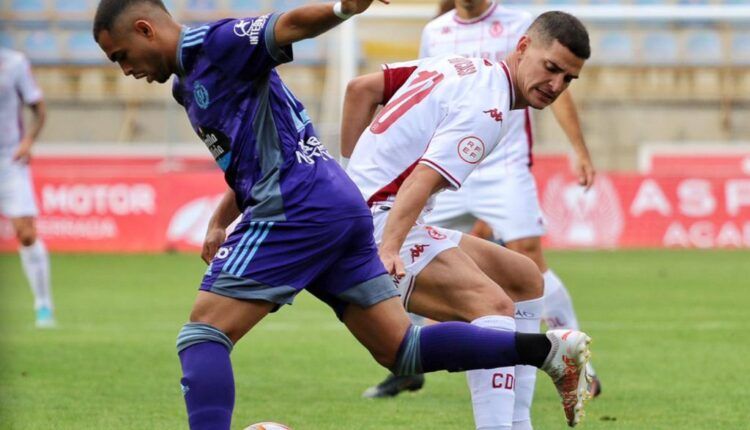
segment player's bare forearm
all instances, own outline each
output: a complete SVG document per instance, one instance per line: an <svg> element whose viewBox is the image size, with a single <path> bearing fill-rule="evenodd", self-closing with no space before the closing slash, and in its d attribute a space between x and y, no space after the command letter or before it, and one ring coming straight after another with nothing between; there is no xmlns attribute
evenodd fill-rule
<svg viewBox="0 0 750 430"><path fill-rule="evenodd" d="M333 28L344 21L333 12L334 3L322 3L320 4L309 4L291 10L282 14L275 25L274 32L275 39L279 46L285 46L304 39L315 37ZM373 0L342 0L341 5L341 14L352 15L362 13L369 7Z"/></svg>
<svg viewBox="0 0 750 430"><path fill-rule="evenodd" d="M435 192L448 186L448 182L436 171L424 165L418 164L402 185L398 192L394 203L387 220L380 248L390 252L398 252L402 245L409 231L413 226L428 200Z"/></svg>
<svg viewBox="0 0 750 430"><path fill-rule="evenodd" d="M576 154L576 172L579 177L579 183L588 189L593 183L595 173L594 166L584 139L575 103L569 90L562 93L552 105L553 112L557 120L571 144Z"/></svg>
<svg viewBox="0 0 750 430"><path fill-rule="evenodd" d="M29 106L31 110L33 115L33 119L31 124L25 136L24 135L25 139L30 139L32 142L36 140L41 133L46 120L46 105L44 101L41 100Z"/></svg>
<svg viewBox="0 0 750 430"><path fill-rule="evenodd" d="M209 229L216 228L225 229L241 214L237 206L235 193L232 189L227 190L213 214L209 222Z"/></svg>
<svg viewBox="0 0 750 430"><path fill-rule="evenodd" d="M359 138L372 120L379 104L383 102L384 80L384 73L380 71L355 78L348 83L344 100L341 125L341 155L348 158L353 152Z"/></svg>

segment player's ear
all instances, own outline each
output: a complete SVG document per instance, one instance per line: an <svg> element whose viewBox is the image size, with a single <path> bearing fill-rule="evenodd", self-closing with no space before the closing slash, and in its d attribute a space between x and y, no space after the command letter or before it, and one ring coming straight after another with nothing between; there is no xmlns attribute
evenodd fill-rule
<svg viewBox="0 0 750 430"><path fill-rule="evenodd" d="M141 19L135 21L133 25L134 25L134 29L136 33L147 38L147 39L152 40L155 36L154 29L151 23L145 20Z"/></svg>
<svg viewBox="0 0 750 430"><path fill-rule="evenodd" d="M531 44L531 39L529 35L525 33L519 40L516 47L516 51L522 54L526 51Z"/></svg>

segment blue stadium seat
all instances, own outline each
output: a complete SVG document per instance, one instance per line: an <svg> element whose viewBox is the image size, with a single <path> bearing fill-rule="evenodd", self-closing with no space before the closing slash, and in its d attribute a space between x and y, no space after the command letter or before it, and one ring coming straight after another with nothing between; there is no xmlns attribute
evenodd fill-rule
<svg viewBox="0 0 750 430"><path fill-rule="evenodd" d="M641 58L643 63L661 65L669 65L678 63L678 44L675 36L672 32L664 31L652 31L644 36L641 47Z"/></svg>
<svg viewBox="0 0 750 430"><path fill-rule="evenodd" d="M107 61L102 52L94 40L90 32L82 30L72 32L68 35L66 50L68 62L79 64L90 64L103 63Z"/></svg>
<svg viewBox="0 0 750 430"><path fill-rule="evenodd" d="M628 0L590 0L590 3L596 5L617 5L626 4Z"/></svg>
<svg viewBox="0 0 750 430"><path fill-rule="evenodd" d="M668 3L668 0L633 0L633 3L637 5L659 5Z"/></svg>
<svg viewBox="0 0 750 430"><path fill-rule="evenodd" d="M732 37L730 54L731 60L734 64L750 65L750 32L735 32Z"/></svg>
<svg viewBox="0 0 750 430"><path fill-rule="evenodd" d="M28 56L32 62L39 63L54 63L59 62L62 58L58 42L59 38L57 34L47 30L39 30L28 33L20 47Z"/></svg>
<svg viewBox="0 0 750 430"><path fill-rule="evenodd" d="M15 40L12 34L12 33L7 32L4 31L0 32L0 47L2 47L14 49L15 47Z"/></svg>
<svg viewBox="0 0 750 430"><path fill-rule="evenodd" d="M259 13L264 10L263 0L232 0L229 5L230 9L230 14L233 16L253 16Z"/></svg>
<svg viewBox="0 0 750 430"><path fill-rule="evenodd" d="M56 0L54 6L55 12L63 14L84 14L94 16L96 6L96 2L89 0Z"/></svg>
<svg viewBox="0 0 750 430"><path fill-rule="evenodd" d="M680 5L706 5L712 3L708 0L679 0L676 2Z"/></svg>
<svg viewBox="0 0 750 430"><path fill-rule="evenodd" d="M190 12L215 12L219 11L220 7L218 0L186 0L184 7L185 11Z"/></svg>
<svg viewBox="0 0 750 430"><path fill-rule="evenodd" d="M592 60L598 63L605 64L632 64L634 61L634 49L631 35L625 31L611 31L601 34L598 45L592 52Z"/></svg>
<svg viewBox="0 0 750 430"><path fill-rule="evenodd" d="M685 52L684 59L686 63L697 65L709 65L714 64L718 65L723 59L723 53L721 39L718 32L710 30L698 30L689 34L686 39L685 46Z"/></svg>
<svg viewBox="0 0 750 430"><path fill-rule="evenodd" d="M9 0L9 5L11 12L22 14L43 13L47 11L47 5L45 0Z"/></svg>
<svg viewBox="0 0 750 430"><path fill-rule="evenodd" d="M274 0L272 6L272 10L279 11L286 11L300 6L304 4L310 3L309 1L301 0Z"/></svg>

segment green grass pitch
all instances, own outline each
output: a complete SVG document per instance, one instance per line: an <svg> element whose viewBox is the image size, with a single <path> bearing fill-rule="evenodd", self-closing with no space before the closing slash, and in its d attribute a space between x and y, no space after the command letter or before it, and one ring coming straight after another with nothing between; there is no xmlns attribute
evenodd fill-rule
<svg viewBox="0 0 750 430"><path fill-rule="evenodd" d="M171 429L188 428L179 386L179 366L174 347L176 334L187 317L204 267L196 255L53 255L53 277L59 327L54 330L34 329L30 295L16 255L6 254L0 257L0 430ZM616 252L549 252L547 258L573 295L582 326L593 338L593 361L603 381L604 395L590 404L582 429L711 429L750 429L750 335L750 251L620 251ZM423 391L389 400L362 400L360 392L386 375L324 305L303 292L293 306L269 317L240 342L232 354L238 393L233 428L240 429L253 422L271 420L285 423L297 430L353 429L473 429L473 422L464 375L442 372L429 376ZM563 415L551 383L540 372L533 412L536 430L565 428Z"/></svg>

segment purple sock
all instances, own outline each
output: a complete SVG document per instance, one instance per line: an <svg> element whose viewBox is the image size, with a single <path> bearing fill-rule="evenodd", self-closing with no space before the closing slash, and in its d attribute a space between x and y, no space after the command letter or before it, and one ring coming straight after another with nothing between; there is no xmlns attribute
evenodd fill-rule
<svg viewBox="0 0 750 430"><path fill-rule="evenodd" d="M179 352L179 357L182 365L183 375L181 382L188 413L190 429L195 430L229 430L230 426L235 396L233 373L228 349L225 345L215 342L201 342L188 347Z"/></svg>
<svg viewBox="0 0 750 430"><path fill-rule="evenodd" d="M440 370L459 371L478 369L488 369L516 365L519 361L519 356L516 349L515 332L489 329L462 322L445 322L424 327L417 333L410 331L410 335L418 334L422 372L428 372Z"/></svg>

